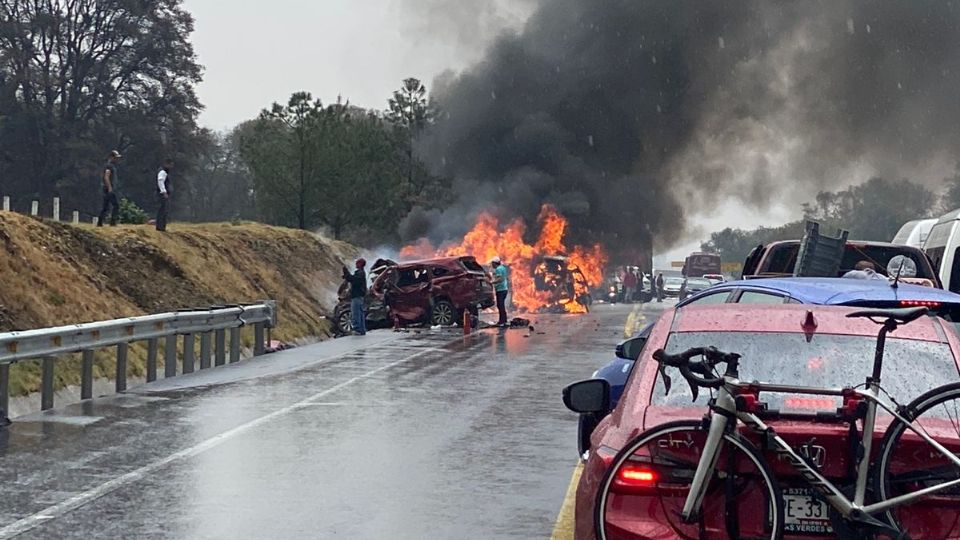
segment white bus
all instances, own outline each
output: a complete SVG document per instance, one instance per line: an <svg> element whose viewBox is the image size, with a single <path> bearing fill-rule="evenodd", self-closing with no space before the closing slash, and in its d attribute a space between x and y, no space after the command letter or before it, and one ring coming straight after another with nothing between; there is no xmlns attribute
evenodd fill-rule
<svg viewBox="0 0 960 540"><path fill-rule="evenodd" d="M931 260L940 277L942 283L945 288L953 292L960 292L960 231L960 209L948 213L939 218L927 237L923 248Z"/></svg>

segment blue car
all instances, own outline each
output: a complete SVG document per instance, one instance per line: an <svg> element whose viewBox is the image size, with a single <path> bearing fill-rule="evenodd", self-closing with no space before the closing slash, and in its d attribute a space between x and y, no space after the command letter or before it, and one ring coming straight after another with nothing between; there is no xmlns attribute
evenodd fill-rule
<svg viewBox="0 0 960 540"><path fill-rule="evenodd" d="M770 304L791 303L886 308L913 306L925 306L954 325L960 325L960 295L940 289L903 283L893 286L888 280L866 280L843 278L763 278L728 282L715 285L678 303L677 306L731 303L748 304ZM610 385L611 410L615 407L624 390L636 359L642 351L653 325L653 323L635 336L617 345L616 358L595 372L593 377L607 380ZM606 414L582 414L580 418L578 451L582 457L589 450L591 433Z"/></svg>

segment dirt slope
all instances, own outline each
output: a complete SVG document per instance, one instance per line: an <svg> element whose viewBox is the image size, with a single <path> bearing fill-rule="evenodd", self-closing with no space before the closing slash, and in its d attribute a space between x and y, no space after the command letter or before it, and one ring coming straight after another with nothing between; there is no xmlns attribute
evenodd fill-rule
<svg viewBox="0 0 960 540"><path fill-rule="evenodd" d="M129 226L97 228L44 221L14 213L0 212L0 332L85 322L217 304L277 299L280 324L273 334L274 339L291 340L307 337L326 337L330 328L323 316L331 311L335 288L340 280L340 261L353 257L356 249L346 244L329 241L311 233L250 223L230 224L174 225L165 235L145 226ZM15 366L13 393L22 393L36 389L36 365ZM71 384L76 377L67 366L58 372L58 383ZM135 351L132 373L140 371ZM109 374L108 365L101 365L103 375Z"/></svg>

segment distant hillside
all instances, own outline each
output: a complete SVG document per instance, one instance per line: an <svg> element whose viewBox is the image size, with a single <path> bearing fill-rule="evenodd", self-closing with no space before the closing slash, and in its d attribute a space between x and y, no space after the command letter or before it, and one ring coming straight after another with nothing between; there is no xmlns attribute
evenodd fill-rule
<svg viewBox="0 0 960 540"><path fill-rule="evenodd" d="M0 283L4 284L0 300L0 332L101 320L217 304L277 299L280 325L273 333L274 339L291 340L308 337L328 337L331 328L323 316L332 310L336 287L340 280L340 261L353 257L356 248L306 232L251 223L232 224L172 225L168 233L159 233L147 226L94 227L85 225L77 226L40 220L11 212L0 212ZM32 362L13 368L13 395L36 390L38 369ZM77 369L58 369L57 378L60 385L76 383ZM98 368L103 376L108 376L112 365L109 354L98 355ZM142 350L132 351L131 375L139 375Z"/></svg>

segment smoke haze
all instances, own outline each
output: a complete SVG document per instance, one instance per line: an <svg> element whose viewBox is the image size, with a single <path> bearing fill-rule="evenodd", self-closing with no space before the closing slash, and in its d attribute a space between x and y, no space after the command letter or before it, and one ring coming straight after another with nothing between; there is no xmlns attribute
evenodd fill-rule
<svg viewBox="0 0 960 540"><path fill-rule="evenodd" d="M800 203L819 189L843 187L875 175L910 178L931 185L953 170L960 138L960 64L960 15L955 3L915 0L892 2L825 1L821 2L745 2L605 0L525 0L514 4L514 14L533 9L525 25L513 24L488 49L480 61L462 73L440 77L432 92L443 114L435 127L420 140L419 151L437 172L457 178L459 201L446 212L414 210L400 229L405 241L428 235L435 240L454 238L465 230L465 217L492 206L507 217L521 216L532 223L544 201L555 205L569 218L574 242L602 242L614 248L645 243L649 231L662 249L683 238L687 216L707 212L729 197L758 208L793 198ZM430 23L455 29L476 27L476 13L503 13L506 0L472 3L431 0Z"/></svg>

